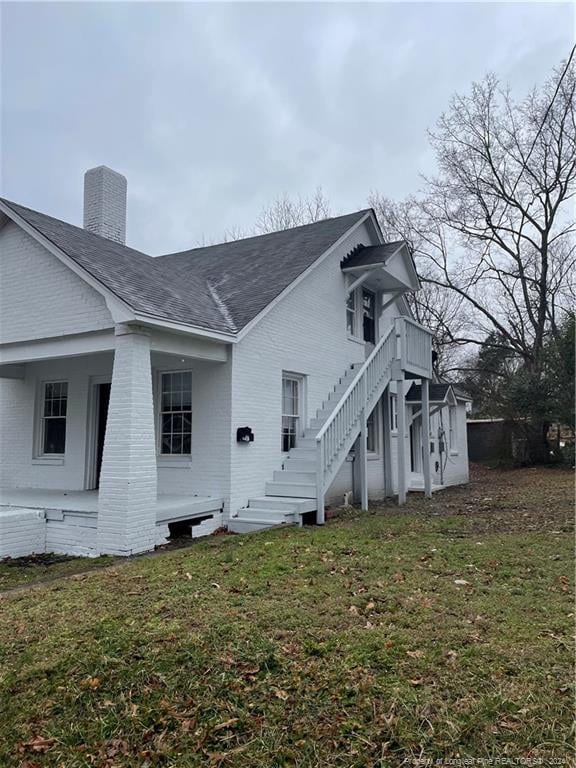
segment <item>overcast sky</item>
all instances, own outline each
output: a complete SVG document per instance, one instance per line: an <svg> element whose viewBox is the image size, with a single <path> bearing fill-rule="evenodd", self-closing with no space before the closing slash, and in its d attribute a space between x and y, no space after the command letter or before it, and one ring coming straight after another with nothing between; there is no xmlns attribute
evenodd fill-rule
<svg viewBox="0 0 576 768"><path fill-rule="evenodd" d="M370 189L398 199L419 189L421 173L434 170L425 132L447 106L452 93L467 90L472 81L493 70L520 95L542 81L569 51L574 34L574 5L546 3L481 4L399 3L365 4L3 3L1 32L1 189L5 197L81 225L83 171L105 163L128 178L128 244L152 254L193 247L203 240L221 240L226 229L251 226L263 206L281 193L307 195L320 184L337 214L365 207Z"/></svg>

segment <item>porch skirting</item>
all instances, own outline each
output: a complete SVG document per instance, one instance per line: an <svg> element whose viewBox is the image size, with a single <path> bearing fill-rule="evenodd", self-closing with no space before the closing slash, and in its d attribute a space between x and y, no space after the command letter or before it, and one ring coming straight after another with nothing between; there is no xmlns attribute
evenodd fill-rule
<svg viewBox="0 0 576 768"><path fill-rule="evenodd" d="M98 491L75 491L68 492L45 489L0 490L0 559L8 557L15 558L34 554L49 553L95 557L100 554L98 542ZM169 533L169 523L186 520L205 519L207 523L197 526L199 534L206 535L221 524L222 499L202 496L159 495L156 504L156 520L152 548L166 543Z"/></svg>

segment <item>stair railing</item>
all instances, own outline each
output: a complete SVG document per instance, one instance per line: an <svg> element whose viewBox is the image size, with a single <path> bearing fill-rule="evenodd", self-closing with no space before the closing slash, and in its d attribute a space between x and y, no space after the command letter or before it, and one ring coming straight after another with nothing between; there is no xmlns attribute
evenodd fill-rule
<svg viewBox="0 0 576 768"><path fill-rule="evenodd" d="M317 500L317 523L324 523L325 493L340 464L338 460L343 454L347 454L356 438L360 422L366 418L375 405L389 381L391 365L396 356L396 335L394 325L379 341L342 396L334 410L316 436L317 464L316 468Z"/></svg>

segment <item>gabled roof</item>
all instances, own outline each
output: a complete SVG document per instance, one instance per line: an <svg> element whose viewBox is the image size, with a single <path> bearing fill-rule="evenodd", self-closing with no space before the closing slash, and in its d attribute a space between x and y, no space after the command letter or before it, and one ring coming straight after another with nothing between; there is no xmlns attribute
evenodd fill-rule
<svg viewBox="0 0 576 768"><path fill-rule="evenodd" d="M162 256L160 260L184 285L189 278L200 277L211 285L227 309L236 327L241 328L249 322L328 249L369 213L369 209L277 232Z"/></svg>
<svg viewBox="0 0 576 768"><path fill-rule="evenodd" d="M62 221L1 198L5 207L46 239L136 312L193 326L226 333L235 333L249 323L332 246L370 213L368 209L273 233L157 257L151 256Z"/></svg>
<svg viewBox="0 0 576 768"><path fill-rule="evenodd" d="M359 267L361 266L366 267L376 265L382 265L406 243L400 240L373 246L359 246L352 251L342 260L341 265L343 269Z"/></svg>
<svg viewBox="0 0 576 768"><path fill-rule="evenodd" d="M7 200L2 199L3 203L93 277L137 312L215 330L229 332L233 330L201 280L192 278L183 289L168 270L164 269L159 261L139 251Z"/></svg>
<svg viewBox="0 0 576 768"><path fill-rule="evenodd" d="M448 383L431 383L429 385L429 397L430 403L443 403L458 400L468 400L470 399L453 385ZM420 403L422 398L422 390L421 385L412 384L406 396L406 401L410 403Z"/></svg>

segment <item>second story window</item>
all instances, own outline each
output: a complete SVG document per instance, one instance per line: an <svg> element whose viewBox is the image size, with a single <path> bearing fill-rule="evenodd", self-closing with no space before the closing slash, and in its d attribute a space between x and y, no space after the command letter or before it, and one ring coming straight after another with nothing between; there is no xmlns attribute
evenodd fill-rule
<svg viewBox="0 0 576 768"><path fill-rule="evenodd" d="M363 331L363 338L365 342L374 344L376 340L376 323L375 300L375 294L371 291L363 289L362 294Z"/></svg>
<svg viewBox="0 0 576 768"><path fill-rule="evenodd" d="M346 317L347 331L350 336L354 336L355 334L356 299L355 292L356 291L352 291L347 297L346 308Z"/></svg>

